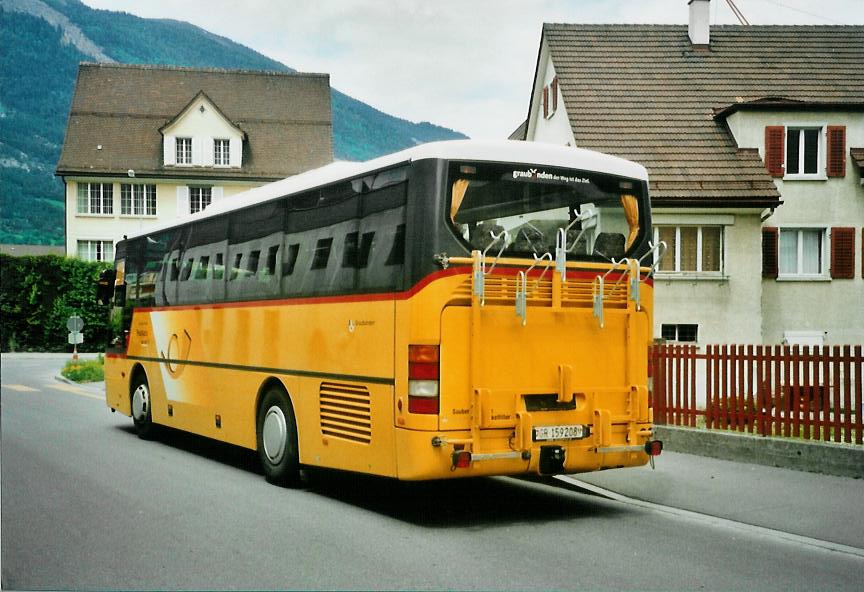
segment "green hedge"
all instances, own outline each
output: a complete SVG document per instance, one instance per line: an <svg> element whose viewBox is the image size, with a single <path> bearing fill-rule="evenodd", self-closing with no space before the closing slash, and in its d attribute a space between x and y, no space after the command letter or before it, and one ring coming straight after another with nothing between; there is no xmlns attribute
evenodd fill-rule
<svg viewBox="0 0 864 592"><path fill-rule="evenodd" d="M47 256L14 257L0 254L0 346L3 352L24 351L64 352L73 350L67 342L68 334L66 324L69 317L76 314L84 320L84 343L78 346L78 350L84 352L104 351L111 337L107 308L96 303L96 283L102 270L110 267L109 263L91 262L51 255Z"/></svg>

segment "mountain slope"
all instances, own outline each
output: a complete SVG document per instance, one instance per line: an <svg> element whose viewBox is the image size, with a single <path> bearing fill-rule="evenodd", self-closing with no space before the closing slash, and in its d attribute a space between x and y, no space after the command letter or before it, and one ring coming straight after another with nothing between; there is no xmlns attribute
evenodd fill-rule
<svg viewBox="0 0 864 592"><path fill-rule="evenodd" d="M249 48L187 23L168 19L144 19L125 13L91 9L77 0L1 0L0 5L0 111L0 243L63 244L63 183L53 176L63 139L79 61L108 61L200 67L281 71L295 71ZM385 114L333 88L332 99L334 150L336 159L365 160L425 142L466 137L460 133L425 122L414 123Z"/></svg>

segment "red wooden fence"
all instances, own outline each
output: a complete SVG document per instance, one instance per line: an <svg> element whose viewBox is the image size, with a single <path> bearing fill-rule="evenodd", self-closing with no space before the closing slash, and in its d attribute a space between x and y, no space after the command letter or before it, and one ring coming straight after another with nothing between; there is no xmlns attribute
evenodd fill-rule
<svg viewBox="0 0 864 592"><path fill-rule="evenodd" d="M704 427L754 433L765 436L780 436L861 444L864 433L862 417L862 378L864 363L861 346L808 347L804 346L707 345L702 353L695 346L656 345L649 352L650 371L653 378L652 397L655 423L696 427L698 417L704 417Z"/></svg>

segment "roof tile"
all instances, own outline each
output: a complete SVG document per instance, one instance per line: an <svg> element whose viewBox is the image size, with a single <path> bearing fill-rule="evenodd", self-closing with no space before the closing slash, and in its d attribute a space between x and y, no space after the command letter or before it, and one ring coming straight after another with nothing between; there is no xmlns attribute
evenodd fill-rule
<svg viewBox="0 0 864 592"><path fill-rule="evenodd" d="M735 141L715 115L727 106L773 97L808 103L860 106L864 103L864 26L713 26L709 51L692 48L685 25L597 25L545 24L543 30L568 111L577 145L630 158L646 166L652 179L652 200L659 204L701 201L728 202L751 202L755 205L777 205L780 196L756 152L738 150Z"/></svg>

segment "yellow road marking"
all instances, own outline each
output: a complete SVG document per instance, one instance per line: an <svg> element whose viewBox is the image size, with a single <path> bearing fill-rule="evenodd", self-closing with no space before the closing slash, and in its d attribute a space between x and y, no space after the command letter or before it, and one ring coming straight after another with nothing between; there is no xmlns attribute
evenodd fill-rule
<svg viewBox="0 0 864 592"><path fill-rule="evenodd" d="M46 385L47 387L55 390L59 390L72 393L80 396L98 400L104 400L104 397L93 394L71 385L58 382L56 383L50 383Z"/></svg>
<svg viewBox="0 0 864 592"><path fill-rule="evenodd" d="M23 385L17 384L10 385L3 385L3 388L7 388L14 391L23 392L39 392L37 389Z"/></svg>

